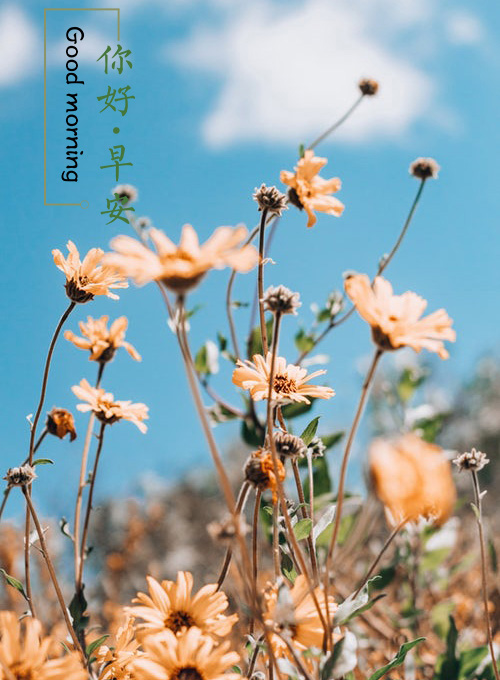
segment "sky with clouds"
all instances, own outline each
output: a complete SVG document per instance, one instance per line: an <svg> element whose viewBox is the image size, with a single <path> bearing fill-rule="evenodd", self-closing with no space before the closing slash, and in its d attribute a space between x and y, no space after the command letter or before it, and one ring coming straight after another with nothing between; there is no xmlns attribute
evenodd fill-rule
<svg viewBox="0 0 500 680"><path fill-rule="evenodd" d="M324 175L342 177L340 197L347 207L341 219L322 215L314 229L306 231L304 216L291 208L276 235L266 279L301 291L305 324L313 321L309 306L340 286L344 270L373 271L379 259L393 244L417 188L407 166L417 156L434 156L442 167L438 182L429 183L405 244L387 273L397 291L415 290L428 299L430 311L444 305L454 319L459 338L448 362L437 370L446 386L468 374L481 353L498 347L499 238L497 212L498 86L498 11L491 3L439 0L203 0L121 1L121 43L133 51L133 70L123 75L136 97L125 117L99 113L96 100L117 77L107 80L96 60L108 43L116 44L115 12L69 12L47 13L47 189L49 202L88 201L90 208L43 206L43 6L34 1L0 3L0 65L3 238L2 352L3 458L6 466L24 456L29 435L25 418L36 404L43 359L52 330L65 305L61 275L52 264L50 251L72 239L82 251L97 245L105 248L121 228L107 223L101 214L114 183L112 175L98 168L107 161L111 144L124 144L132 164L119 179L139 186L138 212L176 239L184 222L191 222L205 238L217 225L243 222L252 227L258 217L250 194L259 183L279 184L279 170L294 167L299 143L307 144L354 102L358 78L373 77L380 81L380 94L366 101L337 133L317 150L330 159ZM101 299L78 309L68 327L74 329L87 314L130 317L129 339L144 356L141 365L120 355L107 370L104 386L120 398L147 402L151 409L150 430L145 437L124 422L110 430L99 495L136 489L147 469L166 480L209 461L193 415L174 340L154 288L129 288L116 303ZM346 426L359 388L358 360L370 351L368 331L355 317L319 348L330 357L329 381L339 395L321 408L324 433ZM65 186L58 177L64 168L65 32L70 26L82 26L86 36L79 46L79 72L86 83L79 91L79 141L81 150L78 185ZM190 303L204 305L191 321L194 347L228 329L222 309L227 274L214 271ZM69 386L95 374L87 357L62 339L55 360L47 404L76 408ZM56 471L44 471L44 509L58 513L74 490L60 481L75 478L80 447L50 440L46 453L57 461ZM230 384L230 366L224 366L215 383L222 394L237 403L238 397ZM253 279L240 277L235 293L242 302L252 298ZM223 424L215 430L223 447L231 444L235 431ZM247 324L245 307L234 312L242 325ZM282 352L291 358L296 354L286 338ZM298 321L290 320L289 335L297 331ZM79 431L84 430L85 418L77 416ZM120 124L118 138L111 130Z"/></svg>

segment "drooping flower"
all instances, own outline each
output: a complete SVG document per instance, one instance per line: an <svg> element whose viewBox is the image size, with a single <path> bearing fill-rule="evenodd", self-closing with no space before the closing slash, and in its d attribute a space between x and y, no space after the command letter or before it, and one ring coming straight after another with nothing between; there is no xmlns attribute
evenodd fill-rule
<svg viewBox="0 0 500 680"><path fill-rule="evenodd" d="M328 399L334 396L334 390L328 387L312 385L308 384L310 380L325 373L325 370L319 370L308 375L306 369L292 364L287 364L285 358L276 356L274 368L273 387L271 397L273 402L281 404L296 402L310 403L308 397ZM268 396L272 354L268 352L266 360L262 355L253 355L253 362L246 360L242 362L238 359L237 366L232 375L232 383L249 391L253 401L266 400Z"/></svg>
<svg viewBox="0 0 500 680"><path fill-rule="evenodd" d="M139 643L135 638L135 631L133 619L129 617L116 633L116 638L112 647L107 644L101 645L95 654L100 668L98 676L99 680L134 680L131 668L131 662L142 654L138 651Z"/></svg>
<svg viewBox="0 0 500 680"><path fill-rule="evenodd" d="M224 642L217 645L213 639L204 635L200 629L194 627L188 629L177 635L168 629L159 634L146 637L143 643L145 652L144 656L133 661L132 667L137 677L143 680L241 680L241 674L227 671L239 661L239 655L235 652L230 650L230 642Z"/></svg>
<svg viewBox="0 0 500 680"><path fill-rule="evenodd" d="M70 441L74 441L77 436L74 423L74 418L71 412L65 409L55 407L47 414L46 427L47 431L52 435L62 439L68 434L70 435Z"/></svg>
<svg viewBox="0 0 500 680"><path fill-rule="evenodd" d="M21 622L13 611L0 611L0 680L87 680L88 676L81 664L78 655L72 652L58 656L53 653L56 647L54 638L42 636L42 628L39 621L30 617L25 617ZM64 651L61 645L60 650Z"/></svg>
<svg viewBox="0 0 500 680"><path fill-rule="evenodd" d="M293 645L300 651L311 647L322 648L325 630L306 577L300 573L291 589L271 587L265 594L266 610L264 614L264 623L275 631L290 637ZM320 586L313 591L325 622L328 614L330 621L335 613L337 606L332 595L328 596L328 612L326 605L324 592ZM275 655L283 656L287 654L287 644L275 633L270 636Z"/></svg>
<svg viewBox="0 0 500 680"><path fill-rule="evenodd" d="M113 394L105 391L103 388L96 388L91 386L86 379L82 379L78 385L72 387L72 390L77 397L85 402L77 405L77 409L82 412L93 411L96 416L100 421L109 425L121 420L126 420L135 424L142 433L147 432L147 427L143 421L148 419L148 407L142 403L133 403L130 401L122 401L114 400Z"/></svg>
<svg viewBox="0 0 500 680"><path fill-rule="evenodd" d="M359 81L358 85L359 89L364 96L373 96L377 94L379 88L379 84L375 79L364 78Z"/></svg>
<svg viewBox="0 0 500 680"><path fill-rule="evenodd" d="M244 472L246 481L250 482L254 487L262 491L270 488L272 492L273 501L276 502L277 496L277 487L278 483L276 475L271 451L264 449L259 449L251 454L245 463ZM286 475L285 468L281 460L277 460L278 479L283 482Z"/></svg>
<svg viewBox="0 0 500 680"><path fill-rule="evenodd" d="M237 620L237 615L229 615L224 614L228 606L228 600L225 594L217 589L217 584L208 584L201 588L196 594L192 595L193 583L193 578L190 572L178 571L176 582L164 580L160 583L150 576L147 577L149 595L140 592L134 601L140 604L127 610L132 616L143 620L139 627L141 633L148 635L167 630L176 634L186 629L197 627L204 633L219 638L228 635Z"/></svg>
<svg viewBox="0 0 500 680"><path fill-rule="evenodd" d="M66 275L66 282L65 286L67 295L73 302L85 303L100 295L105 295L113 299L120 299L110 289L127 288L128 284L112 265L102 263L104 251L98 248L94 248L89 251L82 262L78 251L73 241L68 241L67 246L69 253L66 259L59 249L52 250L55 265Z"/></svg>
<svg viewBox="0 0 500 680"><path fill-rule="evenodd" d="M425 317L421 318L428 302L413 292L409 291L401 295L394 295L391 284L381 276L376 277L372 286L369 277L363 274L355 274L346 278L345 283L346 293L355 305L358 312L371 326L373 340L381 349L392 351L408 345L418 353L423 349L437 353L440 358L446 359L449 355L444 346L443 340L455 341L456 335L452 327L452 320L444 309L440 309Z"/></svg>
<svg viewBox="0 0 500 680"><path fill-rule="evenodd" d="M393 525L405 520L415 522L422 517L439 525L445 522L452 513L457 495L451 472L451 466L442 449L438 446L425 441L413 433L408 433L394 440L377 439L372 442L369 453L369 465L376 495L385 506L389 520Z"/></svg>
<svg viewBox="0 0 500 680"><path fill-rule="evenodd" d="M120 317L114 321L108 330L107 324L109 319L108 315L97 319L87 316L87 323L83 322L79 323L80 331L84 337L79 337L69 330L64 331L64 337L69 341L79 348L90 351L90 360L97 361L103 363L112 360L117 349L121 347L125 348L132 358L137 361L141 361L141 357L133 346L124 339L128 321L125 316Z"/></svg>
<svg viewBox="0 0 500 680"><path fill-rule="evenodd" d="M185 224L178 247L161 231L155 228L149 229L148 233L156 250L152 250L132 237L122 235L112 239L111 245L115 252L106 255L105 262L115 267L125 276L131 277L140 286L154 280L163 282L167 287L177 293L183 293L196 286L209 270L213 268L220 269L228 266L240 272L247 272L258 263L258 252L253 245L241 245L247 235L247 229L243 226L233 227L219 227L205 243L200 245L196 232L191 225Z"/></svg>
<svg viewBox="0 0 500 680"><path fill-rule="evenodd" d="M311 227L315 224L317 219L314 211L322 212L330 215L341 216L345 206L336 198L330 195L341 189L341 182L339 178L332 178L327 180L319 176L319 172L328 162L326 158L316 157L312 149L307 149L295 168L295 173L288 171L282 171L280 175L281 182L291 187L288 194L289 201L301 209L305 209L308 216L307 227Z"/></svg>

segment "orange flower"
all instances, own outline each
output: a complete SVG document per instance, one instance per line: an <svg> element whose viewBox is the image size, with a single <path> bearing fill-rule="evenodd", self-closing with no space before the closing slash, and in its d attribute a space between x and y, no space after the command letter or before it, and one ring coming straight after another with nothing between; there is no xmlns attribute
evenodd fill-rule
<svg viewBox="0 0 500 680"><path fill-rule="evenodd" d="M315 603L310 591L307 578L302 574L297 576L293 586L290 591L283 589L279 593L276 587L272 587L265 595L266 610L264 614L265 624L275 631L290 635L293 645L301 651L311 647L322 648L324 633L324 628ZM275 654L281 656L287 654L287 647L284 641L274 633L271 637L271 641ZM321 587L317 587L314 591L315 596L325 620L327 616L327 612L324 593ZM328 615L331 620L337 608L332 596L328 596Z"/></svg>
<svg viewBox="0 0 500 680"><path fill-rule="evenodd" d="M74 423L74 418L71 412L67 411L66 409L54 407L47 415L46 428L49 433L62 439L68 434L70 435L70 441L74 441L77 436Z"/></svg>
<svg viewBox="0 0 500 680"><path fill-rule="evenodd" d="M96 656L100 667L100 671L98 676L99 680L133 680L133 676L130 669L131 662L141 654L137 652L139 644L135 637L135 631L132 618L128 618L125 622L123 626L118 629L116 636L115 644L111 648L106 644L101 645L96 652Z"/></svg>
<svg viewBox="0 0 500 680"><path fill-rule="evenodd" d="M308 218L307 227L312 227L316 222L316 216L314 211L322 212L330 215L341 216L345 206L337 199L329 195L341 190L341 182L339 178L332 178L327 180L319 176L319 172L328 162L326 158L316 157L312 149L307 149L295 168L295 173L288 171L282 171L280 175L281 182L291 187L288 195L291 203L306 211Z"/></svg>
<svg viewBox="0 0 500 680"><path fill-rule="evenodd" d="M241 674L227 671L239 661L239 655L235 652L229 650L230 645L228 641L217 645L214 640L203 635L201 630L197 628L190 628L177 636L172 631L167 629L163 633L147 637L144 642L145 655L131 663L136 676L142 680L241 680Z"/></svg>
<svg viewBox="0 0 500 680"><path fill-rule="evenodd" d="M99 319L94 319L88 315L87 323L79 322L80 331L87 339L76 336L72 331L68 330L64 331L64 337L69 341L79 348L90 351L90 360L102 362L110 361L119 347L124 347L133 359L137 361L141 361L141 357L132 345L124 340L128 322L125 316L120 317L114 321L109 329L107 327L109 316L103 316Z"/></svg>
<svg viewBox="0 0 500 680"><path fill-rule="evenodd" d="M386 508L390 522L394 525L403 520L416 521L421 517L431 520L438 524L444 523L452 513L456 497L456 493L451 471L451 466L440 447L426 442L413 433L408 433L393 441L377 439L371 445L369 454L370 470L376 494Z"/></svg>
<svg viewBox="0 0 500 680"><path fill-rule="evenodd" d="M282 357L275 357L272 402L283 404L294 402L310 403L308 397L328 399L334 396L335 392L331 388L306 384L312 379L325 373L325 370L319 370L307 376L307 370L295 365L286 363L286 359ZM250 391L252 399L256 401L267 399L269 388L269 381L272 355L268 353L265 361L263 355L253 355L253 363L246 359L244 363L238 360L237 367L233 373L232 382L236 385Z"/></svg>
<svg viewBox="0 0 500 680"><path fill-rule="evenodd" d="M147 427L143 421L148 418L148 407L142 403L133 403L130 401L115 401L112 393L105 392L103 388L95 388L90 385L86 379L82 379L79 385L72 387L72 390L77 397L85 402L77 405L77 409L82 412L93 411L97 418L102 422L108 424L112 424L122 419L134 423L143 434L147 431Z"/></svg>
<svg viewBox="0 0 500 680"><path fill-rule="evenodd" d="M52 637L41 637L41 625L39 621L30 617L26 617L20 622L14 612L6 611L0 611L0 680L87 680L88 675L81 665L78 655L74 652L58 655L51 653L58 647Z"/></svg>
<svg viewBox="0 0 500 680"><path fill-rule="evenodd" d="M455 341L456 333L451 327L452 321L443 308L421 319L428 302L413 292L407 292L402 295L394 295L391 284L382 277L376 277L372 287L369 277L363 274L356 274L346 278L345 287L347 294L354 304L358 312L372 327L372 338L381 349L391 351L408 345L418 353L423 349L437 353L440 358L446 359L449 355L443 344L443 340Z"/></svg>
<svg viewBox="0 0 500 680"><path fill-rule="evenodd" d="M119 299L117 295L111 292L110 289L125 288L129 286L111 265L100 264L105 253L100 248L94 248L89 251L81 263L79 253L73 241L68 241L67 246L69 253L66 259L59 249L52 250L55 265L66 275L66 282L65 286L67 295L73 302L82 303L90 301L97 295L105 295L113 299Z"/></svg>
<svg viewBox="0 0 500 680"><path fill-rule="evenodd" d="M255 487L261 490L271 489L274 503L277 499L277 479L275 473L272 454L269 450L259 449L251 454L246 463L244 469L245 479ZM278 478L282 482L285 480L286 474L285 468L282 462L278 458L277 463Z"/></svg>
<svg viewBox="0 0 500 680"><path fill-rule="evenodd" d="M254 246L248 245L240 246L247 236L246 227L219 227L205 243L200 246L197 234L191 225L187 224L183 228L180 242L177 247L161 230L151 228L148 233L155 247L156 252L130 236L118 236L111 241L111 245L116 252L106 255L105 262L116 267L126 276L133 278L138 285L143 285L153 280L160 281L176 293L183 293L197 285L207 272L213 268L220 269L228 266L238 271L247 272L258 263L258 253Z"/></svg>
<svg viewBox="0 0 500 680"><path fill-rule="evenodd" d="M147 577L149 595L139 592L134 602L140 602L139 606L128 608L128 612L135 617L142 619L141 630L147 634L168 630L172 631L176 634L188 628L197 627L204 633L216 637L223 637L229 634L238 617L234 615L228 616L224 614L228 606L228 600L225 594L218 590L217 584L209 584L204 586L194 595L192 594L193 578L190 572L178 571L176 582L165 580L160 583L150 576Z"/></svg>

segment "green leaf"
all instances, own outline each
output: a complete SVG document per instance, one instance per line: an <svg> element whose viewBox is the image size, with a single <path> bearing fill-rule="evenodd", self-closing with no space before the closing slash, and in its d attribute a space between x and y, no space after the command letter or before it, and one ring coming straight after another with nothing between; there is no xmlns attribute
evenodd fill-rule
<svg viewBox="0 0 500 680"><path fill-rule="evenodd" d="M459 680L472 680L476 675L477 668L480 666L489 651L487 646L483 646L477 648L464 651L460 653L460 663Z"/></svg>
<svg viewBox="0 0 500 680"><path fill-rule="evenodd" d="M74 595L69 606L69 611L72 618L73 627L76 633L84 631L88 624L90 617L85 615L88 605L83 592L83 587L82 590Z"/></svg>
<svg viewBox="0 0 500 680"><path fill-rule="evenodd" d="M232 671L237 674L242 675L242 671L240 667L236 665L232 666Z"/></svg>
<svg viewBox="0 0 500 680"><path fill-rule="evenodd" d="M496 550L493 542L490 538L488 541L488 550L490 561L491 568L494 573L498 573L498 560Z"/></svg>
<svg viewBox="0 0 500 680"><path fill-rule="evenodd" d="M37 465L43 465L50 464L54 464L54 461L50 459L46 458L39 458L41 459L37 459L32 463L32 467L34 467Z"/></svg>
<svg viewBox="0 0 500 680"><path fill-rule="evenodd" d="M320 417L321 416L317 416L308 424L300 436L304 443L308 446L314 437L315 437Z"/></svg>
<svg viewBox="0 0 500 680"><path fill-rule="evenodd" d="M381 597L379 596L370 602L370 594L373 581L379 580L379 576L375 576L367 582L356 596L352 594L339 605L333 617L333 626L339 626L343 625L363 611L367 610L367 605L371 606Z"/></svg>
<svg viewBox="0 0 500 680"><path fill-rule="evenodd" d="M109 636L107 633L99 638L88 645L87 644L86 651L87 657L90 657L94 651L96 651L104 642Z"/></svg>
<svg viewBox="0 0 500 680"><path fill-rule="evenodd" d="M343 431L339 431L330 435L326 435L321 437L322 441L326 448L327 451L341 441L345 434Z"/></svg>
<svg viewBox="0 0 500 680"><path fill-rule="evenodd" d="M458 680L459 675L460 663L457 657L456 648L458 633L453 616L449 615L449 627L446 640L446 651L442 657L442 661L440 665L440 670L438 676L439 680Z"/></svg>
<svg viewBox="0 0 500 680"><path fill-rule="evenodd" d="M396 568L393 564L389 566L381 569L378 575L380 577L377 581L373 583L373 589L377 590L381 590L387 587L393 580L396 574Z"/></svg>
<svg viewBox="0 0 500 680"><path fill-rule="evenodd" d="M7 583L14 588L19 591L26 601L29 602L28 598L24 590L23 584L19 580L14 577L10 575L2 568L0 572L4 577Z"/></svg>
<svg viewBox="0 0 500 680"><path fill-rule="evenodd" d="M262 439L259 435L252 420L248 419L242 420L241 433L241 437L245 443L252 447L259 446L262 444Z"/></svg>
<svg viewBox="0 0 500 680"><path fill-rule="evenodd" d="M256 325L252 330L249 340L248 348L249 358L252 358L254 354L258 354L262 355L263 353L260 325ZM269 340L272 337L273 325L273 317L270 317L266 322L267 336Z"/></svg>
<svg viewBox="0 0 500 680"><path fill-rule="evenodd" d="M401 665L404 661L409 651L425 639L423 636L412 641L402 644L396 656L392 660L391 662L373 673L369 678L369 680L378 680L384 676L389 671Z"/></svg>
<svg viewBox="0 0 500 680"><path fill-rule="evenodd" d="M315 338L310 334L306 332L304 328L301 328L295 335L294 339L295 345L298 351L302 353L305 352L310 352L314 348L315 344Z"/></svg>
<svg viewBox="0 0 500 680"><path fill-rule="evenodd" d="M197 351L194 362L196 371L201 375L212 375L217 373L219 369L218 364L218 357L219 351L216 344L209 340Z"/></svg>
<svg viewBox="0 0 500 680"><path fill-rule="evenodd" d="M198 304L194 306L192 310L186 310L185 313L185 318L188 319L195 315L199 310L203 308L203 304Z"/></svg>
<svg viewBox="0 0 500 680"><path fill-rule="evenodd" d="M330 478L328 462L325 457L312 459L314 497L317 498L317 497L330 492L332 488L331 478ZM310 496L309 481L309 477L307 476L304 482L304 493L307 501L309 501ZM305 459L307 466L307 460Z"/></svg>
<svg viewBox="0 0 500 680"><path fill-rule="evenodd" d="M297 573L294 566L292 559L286 553L282 552L281 557L281 570L284 576L292 583L294 583L297 576Z"/></svg>
<svg viewBox="0 0 500 680"><path fill-rule="evenodd" d="M303 403L294 403L285 405L282 409L282 413L285 418L289 420L302 415L308 412L312 409L315 399L311 398L309 404Z"/></svg>
<svg viewBox="0 0 500 680"><path fill-rule="evenodd" d="M442 548L438 548L430 551L424 554L421 561L421 572L435 571L443 562L450 553L450 548L446 547Z"/></svg>
<svg viewBox="0 0 500 680"><path fill-rule="evenodd" d="M302 143L301 143L298 148L299 159L302 158L303 158L305 151L305 145Z"/></svg>
<svg viewBox="0 0 500 680"><path fill-rule="evenodd" d="M294 534L297 540L301 540L305 539L310 535L312 528L312 520L309 518L303 518L297 522L293 528Z"/></svg>

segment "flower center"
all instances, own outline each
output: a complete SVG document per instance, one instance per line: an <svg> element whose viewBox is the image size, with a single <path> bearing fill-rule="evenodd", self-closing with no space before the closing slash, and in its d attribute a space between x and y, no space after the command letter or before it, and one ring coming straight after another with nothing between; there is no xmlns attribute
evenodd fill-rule
<svg viewBox="0 0 500 680"><path fill-rule="evenodd" d="M195 625L195 621L187 612L181 611L173 611L165 621L165 626L176 633L184 627L190 628ZM180 680L195 680L194 676L179 676ZM181 673L185 670L196 670L194 669L182 669Z"/></svg>
<svg viewBox="0 0 500 680"><path fill-rule="evenodd" d="M287 394L297 391L296 384L294 380L285 375L275 375L273 383L273 388L275 392L283 394Z"/></svg>
<svg viewBox="0 0 500 680"><path fill-rule="evenodd" d="M15 664L9 668L10 672L15 679L16 680L36 680L35 675L32 668L23 668L21 664Z"/></svg>
<svg viewBox="0 0 500 680"><path fill-rule="evenodd" d="M203 680L203 677L198 670L194 667L186 667L178 669L174 674L171 675L171 680Z"/></svg>

